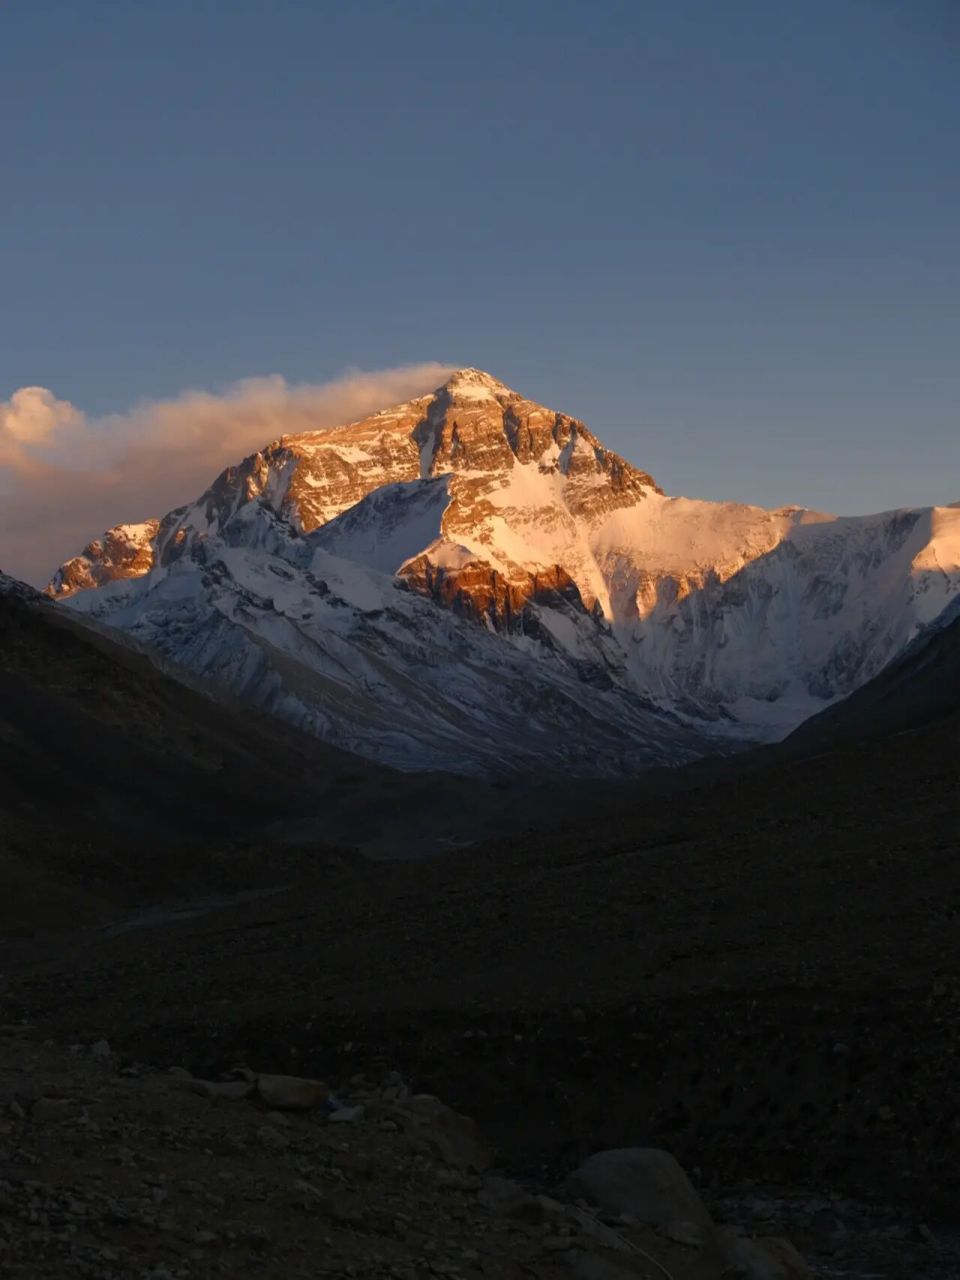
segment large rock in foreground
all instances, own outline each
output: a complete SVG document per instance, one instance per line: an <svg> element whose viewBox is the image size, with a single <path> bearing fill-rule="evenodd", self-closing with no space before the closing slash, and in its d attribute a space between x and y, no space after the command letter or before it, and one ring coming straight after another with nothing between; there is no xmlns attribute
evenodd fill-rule
<svg viewBox="0 0 960 1280"><path fill-rule="evenodd" d="M812 1273L803 1258L789 1240L779 1237L751 1239L726 1230L719 1232L722 1256L729 1269L746 1280L812 1280Z"/></svg>
<svg viewBox="0 0 960 1280"><path fill-rule="evenodd" d="M567 1189L572 1195L583 1198L613 1213L626 1214L645 1224L660 1227L683 1221L709 1227L711 1223L709 1212L676 1159L668 1152L651 1148L624 1148L600 1152L588 1158L567 1180Z"/></svg>
<svg viewBox="0 0 960 1280"><path fill-rule="evenodd" d="M492 1154L473 1120L454 1111L432 1095L421 1094L415 1096L392 1108L391 1113L411 1141L434 1158L454 1168L482 1172L492 1165Z"/></svg>

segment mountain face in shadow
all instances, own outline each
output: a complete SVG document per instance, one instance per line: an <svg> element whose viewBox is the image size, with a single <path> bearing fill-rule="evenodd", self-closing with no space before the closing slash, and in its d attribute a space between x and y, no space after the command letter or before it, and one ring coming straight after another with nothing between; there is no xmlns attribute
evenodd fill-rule
<svg viewBox="0 0 960 1280"><path fill-rule="evenodd" d="M3 917L29 929L41 922L78 923L125 902L189 897L207 888L282 882L299 867L321 876L331 850L428 848L482 829L488 796L448 778L403 775L365 762L235 700L213 698L184 672L160 667L152 656L136 650L121 636L93 628L24 585L0 573L0 859L5 887Z"/></svg>
<svg viewBox="0 0 960 1280"><path fill-rule="evenodd" d="M943 627L923 635L875 678L843 701L805 722L786 741L785 746L805 754L819 748L828 748L867 739L914 731L956 718L960 710L960 620L959 616Z"/></svg>

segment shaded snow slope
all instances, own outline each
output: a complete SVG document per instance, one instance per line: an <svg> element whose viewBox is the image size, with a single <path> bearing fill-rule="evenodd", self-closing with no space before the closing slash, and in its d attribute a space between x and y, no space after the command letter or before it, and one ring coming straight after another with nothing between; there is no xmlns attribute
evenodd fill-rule
<svg viewBox="0 0 960 1280"><path fill-rule="evenodd" d="M183 666L342 747L397 767L495 775L542 768L599 776L628 772L658 761L682 762L704 751L703 733L655 710L611 677L603 688L590 681L564 651L547 660L543 644L523 637L510 641L460 619L387 577L333 556L293 534L284 547L279 536L273 550L252 553L244 546L205 543L202 554L182 558L137 583L121 582L76 597L72 603L86 614L103 619Z"/></svg>

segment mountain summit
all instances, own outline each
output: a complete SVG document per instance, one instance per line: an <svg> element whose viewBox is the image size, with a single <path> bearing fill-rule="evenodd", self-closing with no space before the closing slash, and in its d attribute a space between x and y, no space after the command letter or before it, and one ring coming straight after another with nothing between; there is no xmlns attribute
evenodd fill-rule
<svg viewBox="0 0 960 1280"><path fill-rule="evenodd" d="M431 393L341 427L282 437L221 474L197 501L141 525L116 527L59 570L48 590L193 669L292 717L334 742L400 765L488 769L493 756L611 773L716 747L718 740L748 741L776 737L869 679L939 617L960 591L960 511L947 508L898 511L845 520L795 507L776 510L666 496L651 477L605 447L581 421L527 399L484 371L465 367ZM354 712L386 680L390 688L365 729Z"/></svg>
<svg viewBox="0 0 960 1280"><path fill-rule="evenodd" d="M179 553L185 539L221 528L246 501L261 500L300 533L311 533L383 487L450 476L443 513L444 541L454 542L456 533L477 541L496 570L518 584L530 577L496 541L497 522L514 517L538 527L542 556L558 550L569 558L578 539L576 522L632 503L648 491L659 492L652 479L603 446L581 422L525 399L488 373L464 367L432 393L342 427L285 436L223 473L196 503L140 525L117 525L60 568L47 591L58 598L120 578L137 577ZM393 495L401 508L411 501L419 511L424 496L419 491ZM590 573L596 590L587 590L591 601L605 594L599 579ZM393 573L401 567L380 556L378 567Z"/></svg>

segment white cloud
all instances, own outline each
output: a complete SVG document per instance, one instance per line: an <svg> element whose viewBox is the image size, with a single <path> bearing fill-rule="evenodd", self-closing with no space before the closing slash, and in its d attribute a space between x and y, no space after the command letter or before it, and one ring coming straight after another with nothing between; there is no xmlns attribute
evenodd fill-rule
<svg viewBox="0 0 960 1280"><path fill-rule="evenodd" d="M10 446L12 454L16 447L43 444L57 432L65 428L82 426L84 417L69 401L58 400L52 392L43 387L29 386L18 389L7 402L0 402L0 441Z"/></svg>
<svg viewBox="0 0 960 1280"><path fill-rule="evenodd" d="M0 404L0 568L39 586L47 581L56 567L113 524L156 516L199 495L223 468L284 434L326 429L434 389L451 373L451 366L428 363L373 372L357 372L320 385L290 385L280 376L246 379L219 395L191 390L172 400L142 404L125 413L94 419L43 387L24 387Z"/></svg>

